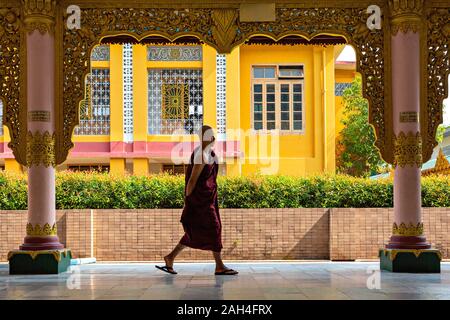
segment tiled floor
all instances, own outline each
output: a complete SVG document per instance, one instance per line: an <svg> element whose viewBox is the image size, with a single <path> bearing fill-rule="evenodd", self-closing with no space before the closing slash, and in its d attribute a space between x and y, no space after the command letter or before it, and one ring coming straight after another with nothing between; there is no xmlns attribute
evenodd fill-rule
<svg viewBox="0 0 450 320"><path fill-rule="evenodd" d="M76 267L69 273L57 275L9 276L7 264L0 264L0 299L191 299L235 299L239 300L254 299L294 299L298 300L311 299L450 299L450 263L442 263L442 274L396 274L377 271L379 263L350 262L346 263L326 262L286 262L248 263L229 263L230 267L234 268L241 273L237 276L213 276L214 265L210 263L179 263L174 265L179 274L175 276L163 273L154 268L154 264L93 264Z"/></svg>

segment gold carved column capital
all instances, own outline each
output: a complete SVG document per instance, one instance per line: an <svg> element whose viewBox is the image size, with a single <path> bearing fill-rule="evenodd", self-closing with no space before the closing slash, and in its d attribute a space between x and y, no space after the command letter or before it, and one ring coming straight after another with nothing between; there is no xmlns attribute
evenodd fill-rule
<svg viewBox="0 0 450 320"><path fill-rule="evenodd" d="M406 134L402 131L397 135L394 134L393 142L394 148L394 166L406 167L407 165L421 167L422 163L422 138L420 132L414 133L410 131Z"/></svg>
<svg viewBox="0 0 450 320"><path fill-rule="evenodd" d="M395 35L400 31L404 33L411 31L417 34L420 30L422 25L422 17L424 4L424 0L389 0L389 5L391 16L391 26L392 34Z"/></svg>
<svg viewBox="0 0 450 320"><path fill-rule="evenodd" d="M56 0L22 0L23 8L23 21L27 32L30 33L37 30L42 34L48 33L53 34L54 30L56 11Z"/></svg>
<svg viewBox="0 0 450 320"><path fill-rule="evenodd" d="M237 30L238 28L236 23L238 16L238 11L234 9L214 9L212 13L212 19L214 24L212 27L212 35L216 43L219 52L231 52L233 42L236 36Z"/></svg>
<svg viewBox="0 0 450 320"><path fill-rule="evenodd" d="M43 165L46 167L50 166L55 167L55 133L51 134L47 131L44 133L37 131L34 134L29 130L27 136L26 155L26 159L27 167L34 166Z"/></svg>
<svg viewBox="0 0 450 320"><path fill-rule="evenodd" d="M422 222L421 222L417 224L409 223L410 224L403 223L403 222L398 225L394 222L392 230L392 234L396 236L421 236L423 235L424 227Z"/></svg>

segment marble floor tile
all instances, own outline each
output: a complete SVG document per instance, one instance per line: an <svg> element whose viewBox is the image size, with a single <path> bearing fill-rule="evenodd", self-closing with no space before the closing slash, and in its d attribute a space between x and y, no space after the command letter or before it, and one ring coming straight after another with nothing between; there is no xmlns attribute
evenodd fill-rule
<svg viewBox="0 0 450 320"><path fill-rule="evenodd" d="M322 300L358 299L369 300L400 299L435 299L450 300L450 262L442 263L442 272L438 274L396 274L382 271L377 273L380 287L372 290L367 287L369 277L374 274L369 270L377 270L378 262L265 262L259 263L249 262L227 264L240 272L238 276L214 276L214 263L179 263L175 265L178 275L164 274L149 263L130 264L122 263L101 263L79 266L77 277L73 279L74 273L65 273L57 275L8 275L8 264L0 264L0 300L32 299L59 300L97 299L104 300L165 300L169 299L258 300L270 299L297 300L315 299Z"/></svg>

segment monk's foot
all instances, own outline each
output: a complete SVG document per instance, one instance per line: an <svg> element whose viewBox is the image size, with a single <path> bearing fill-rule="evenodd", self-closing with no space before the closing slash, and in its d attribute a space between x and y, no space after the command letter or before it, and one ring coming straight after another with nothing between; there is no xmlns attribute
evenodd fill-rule
<svg viewBox="0 0 450 320"><path fill-rule="evenodd" d="M236 271L230 268L225 267L221 268L223 267L219 268L216 268L215 273L215 275L237 275L238 273L238 271Z"/></svg>
<svg viewBox="0 0 450 320"><path fill-rule="evenodd" d="M165 256L164 259L166 266L170 268L173 268L174 259L169 256Z"/></svg>

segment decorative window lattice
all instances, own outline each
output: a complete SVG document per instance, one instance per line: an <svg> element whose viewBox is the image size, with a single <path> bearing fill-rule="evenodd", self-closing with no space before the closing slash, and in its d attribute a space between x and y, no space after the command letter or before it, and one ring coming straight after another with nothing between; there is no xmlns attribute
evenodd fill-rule
<svg viewBox="0 0 450 320"><path fill-rule="evenodd" d="M100 45L93 48L91 55L91 60L94 61L109 61L110 59L110 49L109 45Z"/></svg>
<svg viewBox="0 0 450 320"><path fill-rule="evenodd" d="M202 61L202 46L147 46L147 57L149 61Z"/></svg>
<svg viewBox="0 0 450 320"><path fill-rule="evenodd" d="M3 136L4 135L3 128L3 104L1 100L0 101L0 136Z"/></svg>
<svg viewBox="0 0 450 320"><path fill-rule="evenodd" d="M149 69L148 74L148 130L149 134L165 135L176 134L196 134L203 123L203 92L202 69Z"/></svg>
<svg viewBox="0 0 450 320"><path fill-rule="evenodd" d="M110 131L110 69L105 69L95 68L87 76L85 90L85 99L81 102L80 109L80 122L79 126L75 128L75 135L109 135Z"/></svg>
<svg viewBox="0 0 450 320"><path fill-rule="evenodd" d="M226 134L226 56L223 54L216 54L216 95L217 131L218 136L219 140L225 140Z"/></svg>
<svg viewBox="0 0 450 320"><path fill-rule="evenodd" d="M124 142L133 142L133 58L132 51L133 49L132 44L124 44L123 47L123 115L124 137Z"/></svg>
<svg viewBox="0 0 450 320"><path fill-rule="evenodd" d="M344 90L350 87L351 87L352 84L350 83L335 83L335 96L343 96L343 94Z"/></svg>

